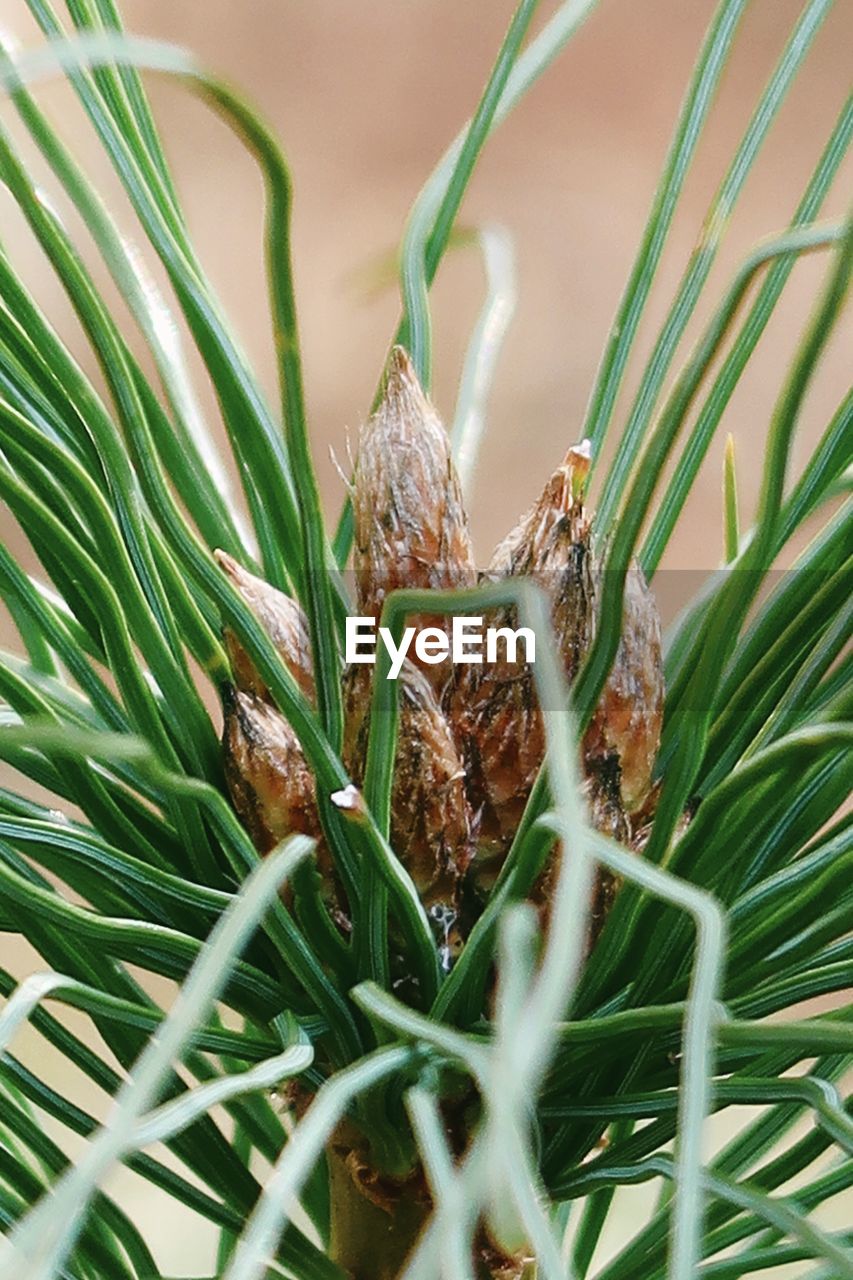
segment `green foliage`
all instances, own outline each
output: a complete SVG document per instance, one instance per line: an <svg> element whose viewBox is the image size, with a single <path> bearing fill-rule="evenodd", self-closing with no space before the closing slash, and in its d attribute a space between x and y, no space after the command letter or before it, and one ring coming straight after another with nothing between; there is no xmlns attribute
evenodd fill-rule
<svg viewBox="0 0 853 1280"><path fill-rule="evenodd" d="M800 409L850 284L853 226L816 223L853 133L853 102L846 103L787 228L758 247L739 269L677 375L669 377L738 197L830 3L808 0L734 154L646 364L608 473L597 482L606 574L600 629L577 681L564 689L541 596L526 583L441 596L401 591L387 601L385 623L399 629L410 612L460 612L512 600L535 631L549 757L487 905L450 975L441 974L425 909L387 837L396 729L395 682L376 680L363 813L354 820L330 801L349 781L342 762L339 639L352 520L345 510L332 540L321 515L304 407L290 255L290 175L277 142L244 102L178 49L122 36L113 0L68 0L69 30L45 0L26 0L49 42L28 54L0 54L1 86L87 227L153 357L160 385L148 382L69 234L41 198L9 134L0 131L0 174L61 281L104 375L108 401L91 384L0 249L0 491L52 584L31 577L0 547L0 591L20 635L21 653L0 653L0 757L52 796L50 805L0 790L0 925L35 946L48 971L20 982L0 971L0 1199L0 1280L162 1280L155 1255L102 1184L119 1161L222 1230L218 1272L227 1280L343 1280L326 1251L329 1207L322 1149L339 1119L354 1113L370 1131L377 1162L397 1173L421 1159L437 1206L405 1275L470 1277L470 1236L481 1218L501 1247L532 1246L546 1280L596 1271L600 1280L746 1276L781 1261L813 1260L820 1276L853 1276L852 1236L822 1229L812 1211L853 1184L853 1122L839 1087L853 1056L849 1009L797 1020L795 1005L849 984L853 823L842 815L850 764L851 398L848 394L798 478L788 462ZM575 771L577 733L590 719L618 646L625 576L634 553L653 576L730 399L780 299L796 259L807 251L828 257L826 279L769 422L759 511L752 528L738 527L733 459L725 467L725 568L688 607L669 637L661 799L643 860L587 829ZM176 75L227 120L264 174L270 309L280 374L281 418L267 406L193 249L138 70ZM225 798L220 753L205 694L228 678L221 624L235 631L297 734L316 778L324 831L352 911L352 939L343 944L318 894L307 840L296 836L262 864ZM477 110L416 199L403 240L399 332L426 380L430 370L429 294L478 156L492 133L595 6L592 0L567 0L525 47L536 0L521 0ZM590 400L586 430L599 457L679 199L748 0L722 0L700 51L651 212ZM164 301L33 96L39 82L61 70L73 84L173 291ZM307 703L253 615L212 560L221 546L301 600L310 622L319 711ZM480 233L490 292L470 348L453 437L468 481L513 285L506 241L492 229ZM14 1037L24 1020L114 1103L105 1127L14 1056ZM246 526L209 442L169 311L177 310L215 388L250 521ZM650 1179L662 1192L645 1225L604 1265L595 1253L617 1189ZM437 1100L467 1078L485 1105L465 1158L453 1162ZM582 964L583 908L597 864L625 879L593 955ZM525 898L558 837L566 843L549 928L538 951ZM761 1110L710 1162L702 1154L705 1117L744 1104ZM267 1091L294 1076L317 1095L291 1136ZM410 1006L389 991L389 928L418 986ZM819 526L812 541L768 593L772 565L808 518ZM136 978L139 971L179 981L180 997L168 1013ZM74 1167L42 1126L43 1116L88 1142ZM96 1035L83 1040L46 1009L48 1000L85 1012ZM499 985L490 1019L483 999L496 961ZM289 1220L298 1199L314 1234ZM158 1141L172 1154L169 1164L144 1150ZM676 830L687 805L697 810L685 834ZM289 876L297 909L276 893Z"/></svg>

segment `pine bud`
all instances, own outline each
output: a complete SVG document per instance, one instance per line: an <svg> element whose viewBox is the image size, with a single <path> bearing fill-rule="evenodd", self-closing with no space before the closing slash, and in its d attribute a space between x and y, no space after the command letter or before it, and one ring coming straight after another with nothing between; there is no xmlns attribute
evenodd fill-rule
<svg viewBox="0 0 853 1280"><path fill-rule="evenodd" d="M218 549L214 554L218 563L263 627L280 657L306 698L314 700L314 688L310 642L307 621L299 604L285 594L248 571L226 552ZM247 653L232 630L226 626L223 633L231 665L234 682L239 689L269 700L269 694Z"/></svg>
<svg viewBox="0 0 853 1280"><path fill-rule="evenodd" d="M324 897L335 921L345 932L349 927L342 893L331 856L323 836L316 805L315 781L295 733L286 719L274 706L253 692L244 692L231 688L225 698L223 740L225 775L233 806L259 853L268 854L282 839L294 834L305 834L316 839L315 858Z"/></svg>
<svg viewBox="0 0 853 1280"><path fill-rule="evenodd" d="M531 668L511 663L506 652L494 662L467 666L457 672L447 695L448 714L456 739L463 751L471 801L478 818L477 880L482 889L489 888L511 843L545 753L545 737ZM552 474L539 499L495 551L487 573L488 578L527 576L543 587L550 598L552 622L567 679L573 679L591 641L594 622L594 587L589 523L583 505L582 490L590 462L587 446L570 448L562 465ZM488 620L489 626L517 626L515 609L497 610Z"/></svg>
<svg viewBox="0 0 853 1280"><path fill-rule="evenodd" d="M479 827L475 878L481 890L489 889L508 849L545 754L545 739L532 672L501 659L459 671L447 693L448 715L465 761L469 793ZM591 821L595 827L625 842L631 837L624 813L637 811L649 792L660 735L664 697L659 616L638 565L627 572L622 636L617 656L583 744L584 769L590 778ZM547 591L551 604L551 620L567 680L573 681L591 646L597 624L602 577L592 549L591 522L583 504L583 490L590 465L588 444L570 448L562 464L550 478L537 502L496 549L487 576L529 576ZM514 610L500 610L491 621L500 626L516 626ZM604 772L609 776L606 805L595 779Z"/></svg>
<svg viewBox="0 0 853 1280"><path fill-rule="evenodd" d="M619 764L615 756L594 760L587 760L583 791L587 812L587 822L599 833L628 847L631 839L631 827L621 802ZM598 870L594 883L590 905L589 949L594 945L603 926L620 884L619 877L603 867ZM544 925L547 921L562 857L562 846L558 846L548 862L531 894L532 899L540 909Z"/></svg>
<svg viewBox="0 0 853 1280"><path fill-rule="evenodd" d="M316 839L315 859L326 899L337 923L345 930L348 926L332 858L323 837L316 804L315 781L295 731L275 705L243 646L229 628L223 629L235 686L224 690L223 746L225 775L233 806L259 852L265 854L290 834L306 834ZM315 697L307 621L298 603L245 569L226 552L216 551L216 559L254 613L301 691L311 701Z"/></svg>
<svg viewBox="0 0 853 1280"><path fill-rule="evenodd" d="M399 724L391 802L391 845L412 878L435 927L443 957L447 965L459 940L456 925L458 882L468 867L471 851L471 815L465 791L465 774L451 732L430 684L418 668L407 661L398 680ZM371 715L371 692L372 668L356 664L345 671L343 688L345 716L344 764L358 786L363 782Z"/></svg>
<svg viewBox="0 0 853 1280"><path fill-rule="evenodd" d="M639 810L651 790L653 768L660 741L665 693L662 658L660 619L656 603L636 562L628 571L625 583L621 640L615 659L584 741L584 753L590 757L604 757L612 753L618 758L621 774L621 797L627 812L633 814Z"/></svg>
<svg viewBox="0 0 853 1280"><path fill-rule="evenodd" d="M550 477L538 499L494 551L489 570L489 576L534 576L553 595L550 575L565 572L569 565L572 548L578 545L587 545L589 540L589 521L583 501L583 490L589 472L590 456L589 441L570 447L562 463Z"/></svg>
<svg viewBox="0 0 853 1280"><path fill-rule="evenodd" d="M289 834L300 833L315 836L319 835L314 780L294 731L278 710L255 693L235 690L226 699L223 739L226 777L234 806L259 851L264 854Z"/></svg>
<svg viewBox="0 0 853 1280"><path fill-rule="evenodd" d="M353 479L353 505L355 529L354 566L360 614L379 618L386 594L398 588L454 589L475 583L473 555L466 514L445 428L421 387L407 353L398 346L392 352L383 398L380 406L361 431ZM449 663L429 667L427 673L433 686L440 689L447 680ZM411 625L446 627L445 618L411 619Z"/></svg>

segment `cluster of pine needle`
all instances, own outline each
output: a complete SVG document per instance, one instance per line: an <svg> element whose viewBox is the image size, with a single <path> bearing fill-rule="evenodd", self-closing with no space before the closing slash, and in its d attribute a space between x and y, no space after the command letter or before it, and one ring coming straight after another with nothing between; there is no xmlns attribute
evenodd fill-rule
<svg viewBox="0 0 853 1280"><path fill-rule="evenodd" d="M188 1230L195 1272L225 1280L739 1280L786 1262L811 1267L808 1280L853 1280L850 1225L830 1215L853 1185L853 1118L841 1088L853 1058L853 1026L839 994L850 985L853 822L850 816L853 395L846 388L799 471L793 448L803 409L850 292L853 221L824 219L853 136L853 101L845 98L784 231L757 245L721 290L710 272L752 169L833 5L805 0L729 160L630 399L624 382L677 208L750 0L719 0L697 57L645 229L575 439L555 442L553 475L484 565L475 562L463 494L511 291L504 241L492 229L457 238L484 251L489 295L471 341L450 436L431 403L430 291L484 143L594 10L596 0L563 0L529 39L537 0L519 0L478 107L415 201L401 245L402 314L376 405L359 433L348 499L333 535L321 509L305 404L291 254L291 176L276 138L241 97L179 49L123 36L114 0L66 0L70 26L46 0L24 0L47 41L35 51L0 50L0 86L78 217L66 226L43 196L17 134L0 126L0 179L67 295L101 377L90 378L5 250L0 251L0 494L39 563L35 571L0 545L0 595L16 628L15 651L0 653L0 754L13 780L0 791L0 929L37 952L36 972L0 974L0 1280L169 1280L159 1231L145 1232L111 1190L119 1165L218 1236L213 1264ZM139 70L175 76L229 122L265 177L265 245L281 414L270 408L198 258ZM734 448L724 454L723 559L662 640L654 581L700 470L801 255L825 255L825 279L767 407L759 498L747 528L738 513ZM455 615L482 615L485 626L536 631L536 661L512 662L507 648L478 663L406 661L395 682L384 659L344 666L345 615L448 633ZM45 73L64 72L117 174L168 298L36 98ZM178 331L209 377L234 464L216 458ZM709 1157L705 1121L730 1108L736 1135ZM96 250L128 307L115 315L87 260ZM623 1188L657 1185L641 1223L624 1211ZM691 351L681 351L692 317L709 293L714 297ZM59 1018L47 1003L72 1005L78 1022Z"/></svg>

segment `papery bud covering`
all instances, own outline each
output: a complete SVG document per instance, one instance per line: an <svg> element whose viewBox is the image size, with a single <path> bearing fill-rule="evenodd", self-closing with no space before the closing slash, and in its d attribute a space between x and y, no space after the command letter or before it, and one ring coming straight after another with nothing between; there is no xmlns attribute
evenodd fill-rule
<svg viewBox="0 0 853 1280"><path fill-rule="evenodd" d="M458 885L471 857L471 813L466 795L464 770L448 724L429 682L417 667L406 661L398 681L399 713L398 732L391 800L391 845L410 875L433 922L440 945L453 948L457 943L456 921ZM371 718L372 668L356 664L346 670L343 684L345 717L344 764L358 786L363 780Z"/></svg>
<svg viewBox="0 0 853 1280"><path fill-rule="evenodd" d="M665 696L660 619L656 603L639 566L635 562L628 570L625 583L621 640L615 659L584 741L584 751L589 756L604 757L614 753L618 759L621 773L620 789L623 804L630 814L639 810L651 789L654 764L660 741Z"/></svg>
<svg viewBox="0 0 853 1280"><path fill-rule="evenodd" d="M309 631L305 615L297 602L247 570L225 551L217 550L214 557L263 627L277 652L302 692L311 702L314 698L314 688ZM269 695L250 658L232 630L226 626L223 632L235 685L240 689L268 699Z"/></svg>
<svg viewBox="0 0 853 1280"><path fill-rule="evenodd" d="M235 808L260 852L267 852L288 835L298 833L315 836L319 834L314 781L295 733L287 721L276 708L255 693L234 690L226 700L223 737L226 777Z"/></svg>
<svg viewBox="0 0 853 1280"><path fill-rule="evenodd" d="M545 753L544 731L531 666L510 660L509 651L499 646L497 661L467 666L457 671L446 697L448 717L463 754L468 778L468 793L478 821L477 875L483 889L491 883L510 845ZM553 473L536 503L495 550L486 576L491 580L520 576L532 578L548 593L552 622L567 679L572 680L591 642L594 622L594 590L590 529L581 494L589 457L583 446L570 449L562 465ZM518 624L515 608L496 610L485 620L490 626L515 628Z"/></svg>
<svg viewBox="0 0 853 1280"><path fill-rule="evenodd" d="M355 535L353 564L360 615L379 618L386 595L397 588L455 589L475 584L473 553L460 485L452 459L448 435L433 406L425 395L406 352L397 346L392 353L382 402L360 433L353 479L353 504ZM426 669L432 685L439 689L449 677L449 662ZM411 625L447 628L444 617L409 619Z"/></svg>

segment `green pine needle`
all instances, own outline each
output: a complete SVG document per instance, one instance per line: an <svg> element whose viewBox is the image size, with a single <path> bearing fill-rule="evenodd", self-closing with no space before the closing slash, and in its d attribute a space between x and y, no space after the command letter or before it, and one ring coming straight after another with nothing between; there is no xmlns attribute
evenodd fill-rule
<svg viewBox="0 0 853 1280"><path fill-rule="evenodd" d="M472 1239L537 1256L537 1280L689 1280L749 1276L784 1262L813 1264L817 1277L853 1278L853 1236L827 1227L823 1207L853 1187L853 1119L843 1088L853 1057L853 1019L840 994L849 986L853 821L846 811L853 732L850 392L796 474L793 444L804 401L846 304L853 262L853 223L817 221L850 148L853 98L815 149L814 168L784 231L757 245L722 292L707 283L739 198L830 9L830 0L807 0L734 151L643 368L608 473L595 476L596 528L604 572L595 639L570 689L557 662L547 601L532 583L485 583L466 592L396 591L387 598L381 621L398 637L408 616L515 610L537 637L536 681L548 753L502 868L451 972L442 971L428 914L390 836L399 693L380 647L361 803L346 807L340 635L349 606L339 573L352 547L351 509L332 532L321 509L303 385L290 238L291 182L282 147L250 105L179 48L124 36L114 0L67 0L67 20L46 0L23 0L45 38L25 53L0 50L0 84L124 298L157 377L151 381L72 235L50 210L11 131L0 130L0 175L71 303L103 378L96 386L59 337L7 251L0 249L0 493L41 566L34 576L0 546L0 592L18 639L0 658L0 753L14 781L0 792L0 925L39 954L38 973L0 975L0 1280L162 1280L160 1251L106 1187L119 1164L218 1233L217 1280L346 1280L331 1251L328 1143L345 1119L369 1136L371 1156L385 1177L426 1179L435 1209L413 1247L404 1275L472 1280ZM591 721L621 643L624 585L635 555L650 579L656 573L730 401L803 253L821 253L826 272L790 366L779 370L756 517L744 524L731 433L724 448L722 564L673 626L666 643L667 694L655 815L641 857L589 828L578 776L578 736ZM466 489L471 486L489 392L517 290L508 235L490 226L461 238L456 221L480 156L504 120L595 9L595 0L565 0L529 39L537 0L520 0L475 111L419 193L402 234L398 331L426 385L431 371L430 289L446 250L461 239L483 250L487 295L466 354L452 441ZM257 162L265 183L265 244L280 405L269 407L196 254L141 73L173 78L222 115ZM325 899L311 840L296 835L263 860L229 804L212 708L231 678L221 628L237 637L297 738L316 783L324 849L345 892L352 934L342 935ZM584 431L600 459L676 212L749 1L720 0L699 53L638 251L592 387ZM212 558L218 547L302 602L309 624L318 705L306 700L257 618ZM62 75L74 89L127 195L143 250L138 252L38 101L43 81ZM601 867L622 886L590 956L583 955L588 901ZM232 456L217 456L190 372L202 362ZM527 900L557 844L563 849L542 937ZM619 1189L653 1180L660 1194L633 1232L624 1229ZM707 1155L706 1119L744 1106L757 1109L720 1151ZM70 1067L65 1097L21 1031ZM773 566L808 520L814 535L781 577ZM709 317L691 353L681 344L695 310ZM145 254L165 270L169 299L152 287ZM465 1105L465 1152L451 1120ZM76 1010L73 1031L52 1007ZM171 1001L152 974L178 985Z"/></svg>

